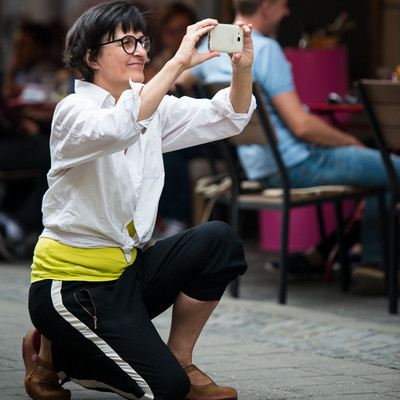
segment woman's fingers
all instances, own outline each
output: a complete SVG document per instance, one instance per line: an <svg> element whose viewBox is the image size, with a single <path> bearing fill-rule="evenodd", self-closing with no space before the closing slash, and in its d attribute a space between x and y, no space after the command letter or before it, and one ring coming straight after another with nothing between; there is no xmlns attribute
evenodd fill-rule
<svg viewBox="0 0 400 400"><path fill-rule="evenodd" d="M230 54L231 60L233 65L237 67L241 67L245 68L251 65L253 60L253 45L251 37L252 29L253 28L252 24L245 25L242 21L237 21L237 25L243 28L243 53L236 53Z"/></svg>
<svg viewBox="0 0 400 400"><path fill-rule="evenodd" d="M201 21L200 21L193 25L190 25L187 29L187 36L196 35L198 40L204 35L213 29L214 29L214 27L218 25L218 21L214 19L206 19Z"/></svg>
<svg viewBox="0 0 400 400"><path fill-rule="evenodd" d="M218 21L215 19L208 18L200 21L192 25L188 26L187 31L197 31L197 30L209 27L218 25Z"/></svg>

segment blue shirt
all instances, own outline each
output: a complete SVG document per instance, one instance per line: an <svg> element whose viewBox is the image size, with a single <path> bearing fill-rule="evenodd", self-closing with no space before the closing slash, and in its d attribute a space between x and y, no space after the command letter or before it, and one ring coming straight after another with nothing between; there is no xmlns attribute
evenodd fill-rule
<svg viewBox="0 0 400 400"><path fill-rule="evenodd" d="M291 70L291 65L287 60L278 42L270 38L265 37L253 29L252 33L254 48L253 79L259 83L275 130L279 140L279 148L283 161L287 167L295 166L310 156L307 144L293 135L270 102L271 98L284 93L295 90ZM277 167L269 146L251 145L243 145L238 147L238 154L248 179L258 179L269 176L277 172ZM217 82L229 82L231 78L231 64L228 54L222 52L220 57L214 58L194 67L191 71L199 79L210 83ZM207 42L205 39L199 47L201 53L207 51Z"/></svg>

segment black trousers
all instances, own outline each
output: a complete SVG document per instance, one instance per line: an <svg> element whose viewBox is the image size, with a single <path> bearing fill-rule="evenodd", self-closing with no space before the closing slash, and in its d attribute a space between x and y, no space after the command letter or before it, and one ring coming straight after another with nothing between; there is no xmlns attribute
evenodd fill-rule
<svg viewBox="0 0 400 400"><path fill-rule="evenodd" d="M76 383L91 389L112 391L128 399L181 400L189 392L190 384L187 376L156 330L151 320L171 306L180 291L193 298L204 301L219 300L230 281L244 273L247 267L244 257L242 242L233 230L226 223L215 221L201 225L159 242L145 251L138 251L137 259L121 276L118 280L106 282L77 282L44 280L31 285L29 296L29 311L34 326L52 342L53 364L60 377L68 377Z"/></svg>

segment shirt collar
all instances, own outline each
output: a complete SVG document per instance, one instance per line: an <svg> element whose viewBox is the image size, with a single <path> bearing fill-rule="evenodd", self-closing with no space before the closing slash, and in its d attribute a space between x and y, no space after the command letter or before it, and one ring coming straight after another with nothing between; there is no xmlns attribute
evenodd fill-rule
<svg viewBox="0 0 400 400"><path fill-rule="evenodd" d="M115 106L115 100L109 92L95 84L82 80L75 80L75 93L90 99L96 103L99 107L104 108L112 106Z"/></svg>
<svg viewBox="0 0 400 400"><path fill-rule="evenodd" d="M263 37L265 36L260 33L260 32L253 28L252 33L253 36Z"/></svg>

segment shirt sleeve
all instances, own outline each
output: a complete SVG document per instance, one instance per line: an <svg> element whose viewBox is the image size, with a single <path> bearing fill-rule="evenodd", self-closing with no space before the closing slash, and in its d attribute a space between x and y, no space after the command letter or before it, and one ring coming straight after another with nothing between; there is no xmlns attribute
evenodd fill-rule
<svg viewBox="0 0 400 400"><path fill-rule="evenodd" d="M94 101L85 97L74 94L69 96L58 105L55 111L52 127L52 133L50 142L53 168L67 168L77 165L123 150L136 142L140 134L144 132L151 119L137 122L140 106L140 99L139 94L142 84L133 84L132 89L123 92L115 107L102 108Z"/></svg>
<svg viewBox="0 0 400 400"><path fill-rule="evenodd" d="M268 41L264 41L262 46L257 49L257 55L253 67L254 80L259 82L263 90L268 97L272 98L280 94L294 90L294 85L291 70L291 65L287 60L279 44L274 39L269 39Z"/></svg>
<svg viewBox="0 0 400 400"><path fill-rule="evenodd" d="M160 113L162 113L163 127L163 151L166 152L214 141L238 134L242 131L249 121L256 106L254 97L252 95L252 100L247 113L236 113L231 103L229 96L229 87L221 90L211 99L200 99L185 97L178 99L168 95L160 108Z"/></svg>

